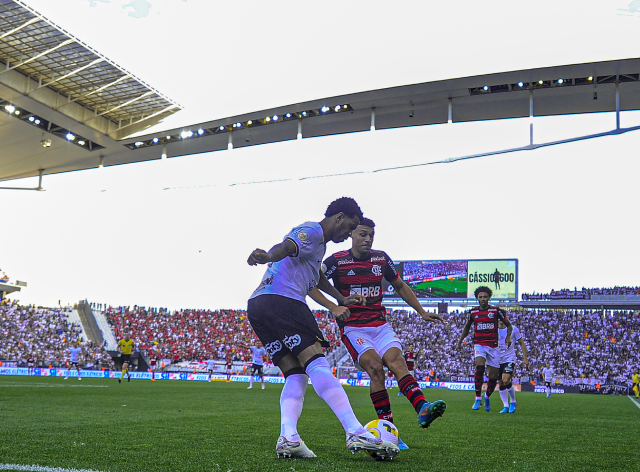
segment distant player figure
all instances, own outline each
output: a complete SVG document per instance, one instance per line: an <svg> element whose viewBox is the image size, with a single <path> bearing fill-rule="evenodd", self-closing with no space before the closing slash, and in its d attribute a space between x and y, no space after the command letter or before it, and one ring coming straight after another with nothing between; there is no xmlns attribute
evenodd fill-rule
<svg viewBox="0 0 640 472"><path fill-rule="evenodd" d="M149 360L150 364L149 372L152 374L151 381L155 381L155 372L159 365L160 353L157 347L157 342L155 342L153 347L149 350L148 355Z"/></svg>
<svg viewBox="0 0 640 472"><path fill-rule="evenodd" d="M79 341L77 347L70 344L70 348L68 350L69 359L68 360L68 366L66 375L63 379L68 379L69 373L72 367L77 370L77 374L78 380L81 380L81 373L79 363L80 365L80 357L82 354L82 348Z"/></svg>
<svg viewBox="0 0 640 472"><path fill-rule="evenodd" d="M302 410L305 393L309 379L320 398L325 401L339 420L346 433L346 447L352 453L362 450L388 457L398 455L398 446L374 436L357 420L344 389L334 375L322 349L330 345L317 323L316 319L306 303L306 296L317 286L337 300L340 305L331 310L335 317L347 317L350 313L346 306L356 301L362 303L362 297L345 297L329 284L321 268L328 241L339 243L347 239L363 218L361 210L353 198L343 197L330 203L321 222L307 222L295 227L277 244L268 251L257 249L252 252L247 261L249 265L269 264L261 282L249 299L247 314L252 327L273 361L283 373L286 381L281 394L281 430L276 446L277 457L316 457L300 438L296 427Z"/></svg>
<svg viewBox="0 0 640 472"><path fill-rule="evenodd" d="M379 419L393 422L393 414L387 389L393 388L393 376L397 381L400 395L405 395L417 413L419 426L426 428L436 419L444 414L447 405L441 400L428 402L408 366L398 337L386 318L386 308L382 305L384 280L394 288L394 293L414 309L423 320L431 322L444 322L440 316L426 312L421 305L414 293L399 275L392 260L386 252L372 249L375 235L375 224L370 218L364 218L351 234L352 244L351 250L338 252L325 259L326 276L344 297L355 293L366 298L366 303L350 306L351 317L335 317L341 332L341 338L354 363L359 365L370 375L370 397ZM328 301L317 289L309 293L315 301L330 309L335 305ZM409 449L400 437L399 449ZM385 384L384 377L385 365L390 370Z"/></svg>
<svg viewBox="0 0 640 472"><path fill-rule="evenodd" d="M264 390L265 389L263 368L264 364L263 358L266 354L266 350L262 347L259 347L256 345L250 347L253 354L253 358L251 368L250 366L251 372L249 378L250 385L249 385L248 389L252 389L254 377L256 374L260 377L262 386L260 387Z"/></svg>
<svg viewBox="0 0 640 472"><path fill-rule="evenodd" d="M27 359L28 375L34 375L35 358L34 357L32 353Z"/></svg>
<svg viewBox="0 0 640 472"><path fill-rule="evenodd" d="M500 289L500 278L501 274L496 267L494 274L493 273L495 287L496 289Z"/></svg>
<svg viewBox="0 0 640 472"><path fill-rule="evenodd" d="M233 356L229 353L226 358L226 375L227 377L226 381L227 383L231 382L231 376L233 372Z"/></svg>
<svg viewBox="0 0 640 472"><path fill-rule="evenodd" d="M412 343L408 345L408 350L404 354L405 363L406 363L409 374L415 378L415 365L416 355L414 351L414 344ZM402 396L402 391L398 392L398 396Z"/></svg>
<svg viewBox="0 0 640 472"><path fill-rule="evenodd" d="M126 331L123 338L118 343L117 349L120 354L120 358L122 362L122 368L121 375L118 381L120 384L125 374L127 375L127 381L130 382L129 366L131 354L133 349L135 345L134 341L130 339L130 335L128 331Z"/></svg>
<svg viewBox="0 0 640 472"><path fill-rule="evenodd" d="M522 336L517 327L513 326L510 345L506 345L507 328L503 322L499 322L499 340L500 362L499 384L500 396L503 402L504 408L500 413L515 413L517 405L515 394L515 389L512 383L512 379L515 371L515 363L517 362L516 349L516 342L518 342L521 348L523 356L523 363L527 369L529 365L527 349Z"/></svg>
<svg viewBox="0 0 640 472"><path fill-rule="evenodd" d="M505 339L507 345L511 344L512 325L507 319L506 312L502 309L489 304L492 294L492 290L485 286L480 286L473 292L480 305L471 309L467 315L467 320L457 344L458 352L462 352L462 342L469 333L472 324L474 328L473 340L474 344L475 372L474 377L476 399L472 409L478 410L482 404L482 386L484 382L485 370L488 370L488 376L487 391L484 397L486 411L490 412L490 397L495 389L499 374L500 363L498 329L498 322L502 321L507 327L507 333Z"/></svg>
<svg viewBox="0 0 640 472"><path fill-rule="evenodd" d="M551 397L553 381L553 377L554 373L549 362L547 362L546 366L543 370L543 378L545 385L545 389L547 398Z"/></svg>
<svg viewBox="0 0 640 472"><path fill-rule="evenodd" d="M634 393L636 398L640 398L640 376L637 370L633 375L632 378L632 390Z"/></svg>
<svg viewBox="0 0 640 472"><path fill-rule="evenodd" d="M207 362L208 380L206 381L210 382L212 381L212 377L215 367L215 360L213 359L208 359Z"/></svg>

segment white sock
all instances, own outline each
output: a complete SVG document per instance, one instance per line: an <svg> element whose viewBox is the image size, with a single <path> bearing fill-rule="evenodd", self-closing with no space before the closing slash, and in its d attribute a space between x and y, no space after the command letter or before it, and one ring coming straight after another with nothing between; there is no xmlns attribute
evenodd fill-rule
<svg viewBox="0 0 640 472"><path fill-rule="evenodd" d="M346 433L365 434L367 431L357 419L350 405L349 400L345 392L338 379L333 376L328 362L325 357L319 357L306 366L306 371L316 392L329 406L340 421Z"/></svg>
<svg viewBox="0 0 640 472"><path fill-rule="evenodd" d="M305 391L308 381L307 375L303 374L292 374L287 377L281 395L280 403L281 409L281 435L292 441L297 441L300 439L297 431L297 423L302 411Z"/></svg>
<svg viewBox="0 0 640 472"><path fill-rule="evenodd" d="M253 375L250 375L249 381L250 385L248 386L252 387L253 383Z"/></svg>
<svg viewBox="0 0 640 472"><path fill-rule="evenodd" d="M511 388L506 391L508 392L511 402L512 403L516 403L515 392L515 388L513 385Z"/></svg>
<svg viewBox="0 0 640 472"><path fill-rule="evenodd" d="M509 406L508 392L505 388L505 390L500 390L500 396L503 402L504 406L508 408Z"/></svg>

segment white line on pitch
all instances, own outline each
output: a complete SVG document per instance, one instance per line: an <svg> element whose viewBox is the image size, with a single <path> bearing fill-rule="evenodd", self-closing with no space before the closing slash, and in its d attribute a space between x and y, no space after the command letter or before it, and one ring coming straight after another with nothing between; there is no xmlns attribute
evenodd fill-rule
<svg viewBox="0 0 640 472"><path fill-rule="evenodd" d="M639 409L640 407L640 403L639 403L635 400L631 397L633 396L628 395L628 397Z"/></svg>
<svg viewBox="0 0 640 472"><path fill-rule="evenodd" d="M99 472L94 470L86 469L72 469L44 467L33 465L29 466L13 464L0 464L0 470L17 471L42 472Z"/></svg>

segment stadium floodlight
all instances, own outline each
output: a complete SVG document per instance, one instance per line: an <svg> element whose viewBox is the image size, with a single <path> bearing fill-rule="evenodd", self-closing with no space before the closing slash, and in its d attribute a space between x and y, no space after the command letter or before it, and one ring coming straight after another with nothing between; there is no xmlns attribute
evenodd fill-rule
<svg viewBox="0 0 640 472"><path fill-rule="evenodd" d="M303 114L301 115L306 117L307 116L307 112L305 111L304 111L301 113Z"/></svg>
<svg viewBox="0 0 640 472"><path fill-rule="evenodd" d="M237 122L234 126L234 127L239 128L243 125L242 124L241 122Z"/></svg>
<svg viewBox="0 0 640 472"><path fill-rule="evenodd" d="M339 112L340 111L342 107L340 105L336 105L334 109L335 112Z"/></svg>
<svg viewBox="0 0 640 472"><path fill-rule="evenodd" d="M33 116L32 116L28 118L29 121L33 123L35 121L35 117Z"/></svg>
<svg viewBox="0 0 640 472"><path fill-rule="evenodd" d="M279 116L277 115L275 115L272 117L273 121L277 121L279 118Z"/></svg>
<svg viewBox="0 0 640 472"><path fill-rule="evenodd" d="M86 144L84 140L80 140L79 142L78 140L78 145L83 146Z"/></svg>
<svg viewBox="0 0 640 472"><path fill-rule="evenodd" d="M170 140L171 138L170 134L169 136L168 134L166 137L167 140Z"/></svg>
<svg viewBox="0 0 640 472"><path fill-rule="evenodd" d="M483 90L486 91L490 90L489 89L489 88L486 84L484 87L483 85Z"/></svg>
<svg viewBox="0 0 640 472"><path fill-rule="evenodd" d="M325 106L324 106L319 110L323 113L325 113L329 111L329 107Z"/></svg>
<svg viewBox="0 0 640 472"><path fill-rule="evenodd" d="M66 136L67 140L72 141L76 140L75 139L75 137L72 133L68 133Z"/></svg>
<svg viewBox="0 0 640 472"><path fill-rule="evenodd" d="M20 115L20 110L15 110L15 115Z"/></svg>
<svg viewBox="0 0 640 472"><path fill-rule="evenodd" d="M140 141L136 142L133 144L137 147L141 147L140 146L144 145L144 142Z"/></svg>
<svg viewBox="0 0 640 472"><path fill-rule="evenodd" d="M153 138L152 142L154 143L154 144L159 142L159 138L155 137L157 138Z"/></svg>
<svg viewBox="0 0 640 472"><path fill-rule="evenodd" d="M271 118L270 117L266 117L265 120L265 122L270 122L271 120Z"/></svg>
<svg viewBox="0 0 640 472"><path fill-rule="evenodd" d="M13 113L15 111L15 107L11 105L6 105L5 108L5 110L9 112L9 113Z"/></svg>
<svg viewBox="0 0 640 472"><path fill-rule="evenodd" d="M589 76L588 79L590 81L594 80L593 79L593 76Z"/></svg>
<svg viewBox="0 0 640 472"><path fill-rule="evenodd" d="M518 86L521 87L525 86L524 85L524 84L521 80L519 83L518 81Z"/></svg>
<svg viewBox="0 0 640 472"><path fill-rule="evenodd" d="M224 131L225 130L225 126L220 126L219 129L220 131Z"/></svg>
<svg viewBox="0 0 640 472"><path fill-rule="evenodd" d="M197 132L200 136L204 134L205 130L204 132L204 129L200 128Z"/></svg>
<svg viewBox="0 0 640 472"><path fill-rule="evenodd" d="M292 117L291 113L287 113L285 116L286 118L290 118Z"/></svg>
<svg viewBox="0 0 640 472"><path fill-rule="evenodd" d="M38 119L35 119L34 123L37 125L38 125L42 122Z"/></svg>
<svg viewBox="0 0 640 472"><path fill-rule="evenodd" d="M563 84L564 82L565 81L561 78L560 77L557 81L558 84Z"/></svg>
<svg viewBox="0 0 640 472"><path fill-rule="evenodd" d="M253 123L252 120L249 120L247 123L247 125L251 125Z"/></svg>
<svg viewBox="0 0 640 472"><path fill-rule="evenodd" d="M539 80L538 83L538 84L543 85L544 81L543 80Z"/></svg>
<svg viewBox="0 0 640 472"><path fill-rule="evenodd" d="M182 139L187 139L193 136L193 132L191 130L187 130L180 133L182 134L180 135Z"/></svg>
<svg viewBox="0 0 640 472"><path fill-rule="evenodd" d="M52 140L50 139L44 139L40 141L42 142L41 143L42 147L46 148L51 147L52 143Z"/></svg>

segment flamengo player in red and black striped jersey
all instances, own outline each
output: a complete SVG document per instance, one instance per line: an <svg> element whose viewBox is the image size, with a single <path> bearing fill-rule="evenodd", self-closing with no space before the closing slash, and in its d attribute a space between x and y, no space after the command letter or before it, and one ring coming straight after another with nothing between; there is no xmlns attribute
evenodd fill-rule
<svg viewBox="0 0 640 472"><path fill-rule="evenodd" d="M474 325L474 342L475 372L474 377L476 398L472 409L478 410L482 403L481 390L484 379L485 365L488 366L487 372L488 376L487 391L484 398L486 411L490 412L490 397L495 389L499 375L500 359L498 344L498 324L501 320L507 328L506 345L510 345L511 340L512 326L507 317L506 312L502 309L489 304L492 294L492 290L484 285L474 290L474 294L480 305L469 310L466 322L457 345L458 352L462 352L462 341L469 334L471 326Z"/></svg>
<svg viewBox="0 0 640 472"><path fill-rule="evenodd" d="M446 404L440 400L430 403L425 400L423 393L415 379L408 370L399 339L385 320L386 310L382 304L382 279L385 278L394 288L396 293L415 310L424 320L444 322L439 315L428 313L424 310L413 292L399 276L391 259L385 252L372 250L375 223L368 218L364 218L351 234L352 246L351 250L335 253L324 261L327 279L332 279L335 288L345 297L357 294L366 297L366 305L349 305L349 316L336 316L342 335L342 339L353 359L357 363L368 373L371 379L370 388L371 398L379 418L393 421L388 392L385 387L384 364L392 372L398 381L399 388L412 404L418 414L418 422L424 429L445 412ZM317 302L331 310L335 305L316 290L308 294ZM319 285L318 289L328 292Z"/></svg>

